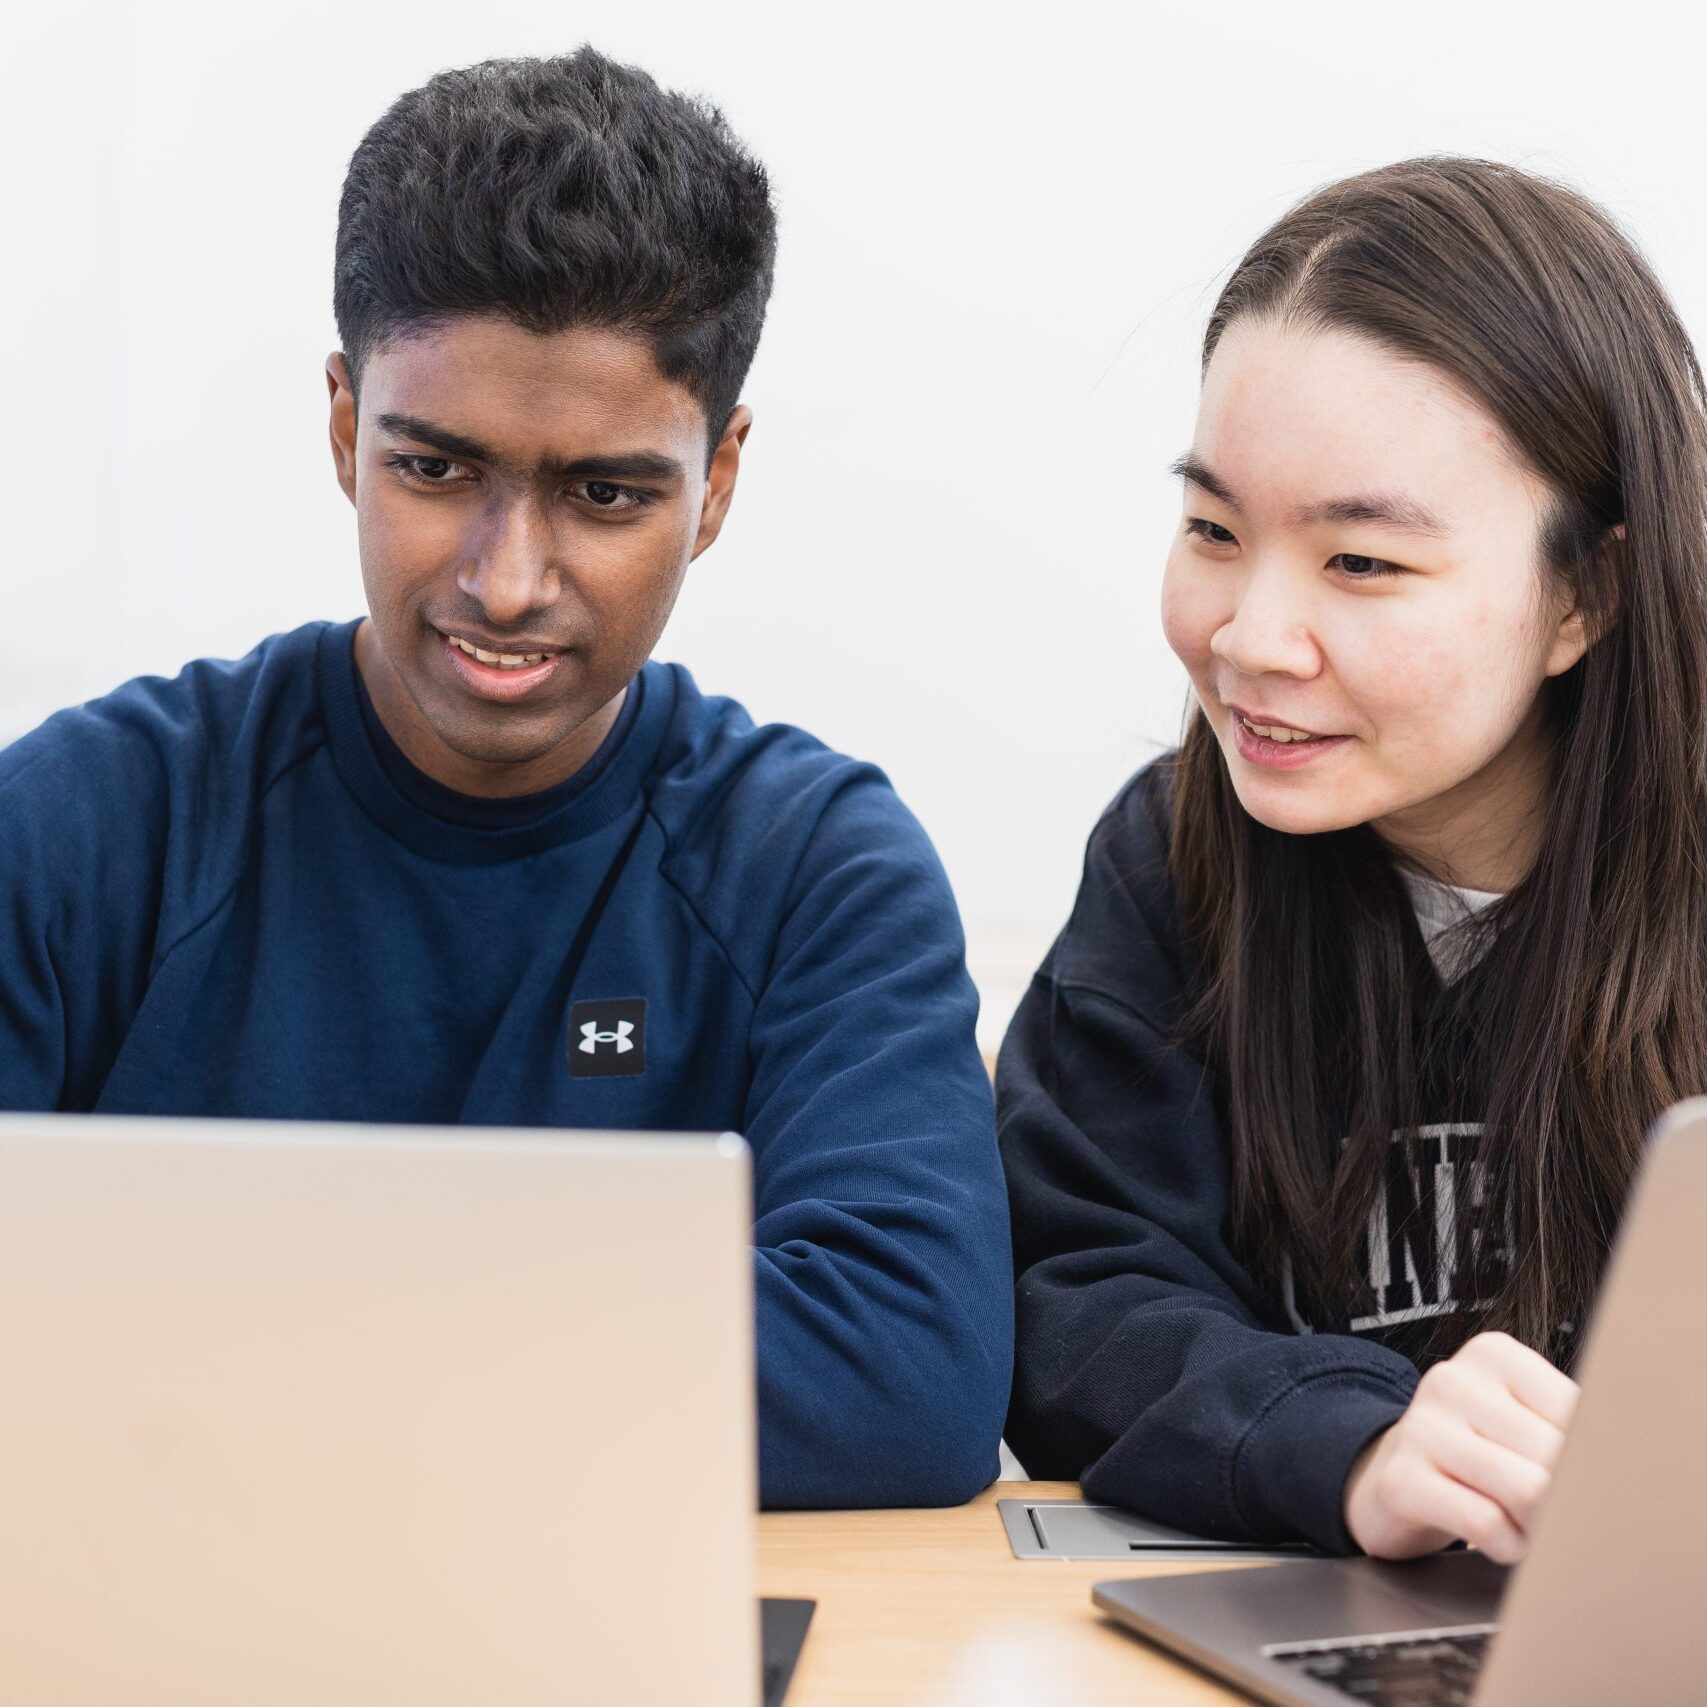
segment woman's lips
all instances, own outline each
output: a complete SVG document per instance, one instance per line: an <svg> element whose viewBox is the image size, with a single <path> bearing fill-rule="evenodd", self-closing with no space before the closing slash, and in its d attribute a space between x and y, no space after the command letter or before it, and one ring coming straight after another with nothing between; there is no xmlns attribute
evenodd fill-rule
<svg viewBox="0 0 1707 1707"><path fill-rule="evenodd" d="M1241 714L1229 708L1236 752L1247 762L1265 769L1277 771L1295 770L1316 762L1345 744L1349 736L1315 736L1306 740L1283 742L1257 733Z"/></svg>

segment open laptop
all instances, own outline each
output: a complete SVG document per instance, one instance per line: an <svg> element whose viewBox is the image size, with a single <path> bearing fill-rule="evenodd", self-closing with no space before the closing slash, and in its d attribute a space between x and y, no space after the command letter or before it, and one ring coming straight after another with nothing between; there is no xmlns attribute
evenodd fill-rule
<svg viewBox="0 0 1707 1707"><path fill-rule="evenodd" d="M615 1703L755 1707L761 1696L760 1628L753 1593L755 1438L748 1157L738 1138L16 1116L0 1116L0 1690L9 1707L225 1707ZM768 1620L782 1682L804 1629L801 1605L785 1602Z"/></svg>
<svg viewBox="0 0 1707 1707"><path fill-rule="evenodd" d="M1116 1620L1264 1700L1296 1707L1475 1702L1475 1707L1692 1702L1707 1699L1707 1626L1701 1611L1701 1550L1707 1543L1707 1340L1700 1266L1707 1249L1707 1098L1673 1108L1660 1122L1604 1283L1582 1360L1582 1397L1526 1560L1509 1573L1473 1552L1449 1552L1401 1565L1364 1559L1290 1563L1257 1569L1099 1583L1094 1602Z"/></svg>

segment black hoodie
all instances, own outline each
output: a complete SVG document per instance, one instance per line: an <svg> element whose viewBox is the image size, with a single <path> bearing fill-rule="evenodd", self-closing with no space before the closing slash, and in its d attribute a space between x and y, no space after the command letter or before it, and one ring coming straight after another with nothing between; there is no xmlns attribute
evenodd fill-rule
<svg viewBox="0 0 1707 1707"><path fill-rule="evenodd" d="M1461 1072L1424 1093L1424 1122L1396 1151L1364 1245L1372 1302L1359 1316L1333 1312L1255 1279L1228 1248L1228 1151L1215 1076L1180 1038L1196 977L1167 864L1171 755L1142 771L1120 792L1092 834L1075 908L1016 1011L997 1064L999 1132L1014 1225L1018 1361L1005 1437L1032 1476L1081 1479L1086 1496L1129 1506L1191 1532L1256 1539L1305 1539L1333 1551L1356 1551L1342 1518L1343 1483L1358 1452L1406 1408L1435 1318L1462 1308L1452 1294L1456 1216L1481 1217L1477 1109L1466 1105Z"/></svg>

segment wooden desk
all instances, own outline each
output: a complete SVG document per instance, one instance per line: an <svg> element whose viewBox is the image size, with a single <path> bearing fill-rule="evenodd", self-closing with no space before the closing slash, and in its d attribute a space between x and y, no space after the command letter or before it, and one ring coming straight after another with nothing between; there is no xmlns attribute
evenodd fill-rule
<svg viewBox="0 0 1707 1707"><path fill-rule="evenodd" d="M1091 1584L1109 1577L1228 1567L1219 1564L1025 1561L1014 1559L994 1503L1001 1497L1077 1497L1074 1484L998 1483L965 1507L941 1510L769 1513L759 1519L758 1570L760 1594L814 1598L819 1602L785 1707L908 1707L1133 1707L1182 1707L1247 1699L1208 1681L1105 1620L1090 1603Z"/></svg>

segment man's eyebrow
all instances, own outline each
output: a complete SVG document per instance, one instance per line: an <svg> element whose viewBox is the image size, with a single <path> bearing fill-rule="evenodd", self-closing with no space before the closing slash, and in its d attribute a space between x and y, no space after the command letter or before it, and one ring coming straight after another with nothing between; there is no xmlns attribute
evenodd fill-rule
<svg viewBox="0 0 1707 1707"><path fill-rule="evenodd" d="M677 459L655 451L638 450L568 459L544 458L539 469L543 475L560 480L605 481L641 480L668 481L680 478L685 472L683 464Z"/></svg>
<svg viewBox="0 0 1707 1707"><path fill-rule="evenodd" d="M637 480L670 481L680 479L686 470L677 458L648 449L571 458L542 457L536 473L550 480L611 481ZM376 417L376 425L388 432L429 446L445 455L502 467L507 462L477 440L418 417L384 412Z"/></svg>
<svg viewBox="0 0 1707 1707"><path fill-rule="evenodd" d="M382 413L376 417L376 424L382 429L396 436L408 438L428 445L451 456L492 463L494 458L488 449L477 441L417 417L402 414Z"/></svg>
<svg viewBox="0 0 1707 1707"><path fill-rule="evenodd" d="M1333 499L1296 509L1291 519L1294 526L1363 522L1382 525L1394 530L1427 537L1449 537L1452 529L1432 510L1420 502L1400 494L1376 492ZM1170 472L1195 485L1235 511L1241 507L1228 486L1201 460L1189 453L1173 462Z"/></svg>

